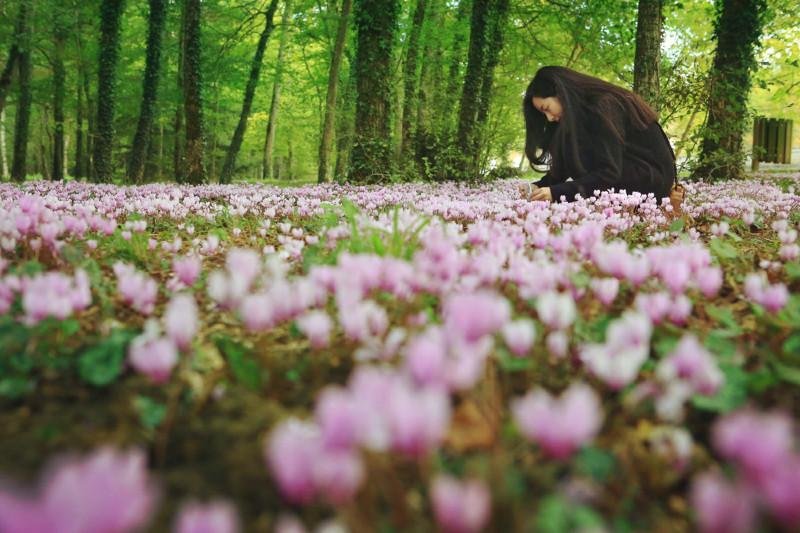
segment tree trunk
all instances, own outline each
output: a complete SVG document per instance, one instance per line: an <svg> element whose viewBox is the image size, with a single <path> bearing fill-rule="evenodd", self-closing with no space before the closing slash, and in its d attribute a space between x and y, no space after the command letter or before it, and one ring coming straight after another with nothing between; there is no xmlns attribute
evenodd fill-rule
<svg viewBox="0 0 800 533"><path fill-rule="evenodd" d="M265 25L260 35L255 54L251 63L250 73L246 87L240 116L230 144L228 148L222 170L219 179L220 183L230 183L235 170L235 163L243 140L251 110L255 92L259 79L266 45L274 27L274 14L277 8L278 0L272 0L265 14Z"/></svg>
<svg viewBox="0 0 800 533"><path fill-rule="evenodd" d="M83 82L83 87L86 106L87 129L86 142L84 153L85 162L84 163L85 176L89 177L94 175L94 165L93 154L96 130L95 129L96 122L93 111L94 107L94 103L91 97L89 75L84 71Z"/></svg>
<svg viewBox="0 0 800 533"><path fill-rule="evenodd" d="M473 174L477 174L480 170L480 147L485 143L484 134L490 108L494 76L494 71L499 61L504 42L504 32L509 6L509 0L497 0L491 7L488 28L486 57L482 75L475 127L476 149L473 155Z"/></svg>
<svg viewBox="0 0 800 533"><path fill-rule="evenodd" d="M751 73L756 69L755 50L760 38L766 4L766 0L721 0L717 6L718 10L715 37L717 44L709 81L710 87L707 118L704 126L702 146L699 164L695 171L695 178L714 180L739 178L743 175L744 155L742 148L742 135L747 119L747 104L751 83Z"/></svg>
<svg viewBox="0 0 800 533"><path fill-rule="evenodd" d="M345 92L338 105L343 112L339 114L336 137L337 141L337 154L334 172L334 179L341 181L345 180L347 176L349 164L349 158L353 143L355 123L354 112L356 93L356 82L354 70L351 67L351 71L347 81Z"/></svg>
<svg viewBox="0 0 800 533"><path fill-rule="evenodd" d="M340 12L336 39L333 51L329 73L324 121L321 137L319 152L318 183L329 182L329 162L331 153L336 115L336 111L339 76L347 33L349 15L353 0L343 0L342 7Z"/></svg>
<svg viewBox="0 0 800 533"><path fill-rule="evenodd" d="M634 81L633 90L638 94L657 112L659 107L659 77L660 51L663 29L663 0L639 0L638 9L635 60L634 65Z"/></svg>
<svg viewBox="0 0 800 533"><path fill-rule="evenodd" d="M438 135L449 137L458 129L458 109L455 104L457 100L454 96L458 94L464 80L462 73L462 65L467 36L467 32L457 27L451 49L451 58L447 78L447 82L443 91L440 80L436 79L436 86L434 102L434 107L442 112L443 116L440 122L441 128ZM456 22L468 17L471 3L467 0L460 0L456 14Z"/></svg>
<svg viewBox="0 0 800 533"><path fill-rule="evenodd" d="M17 19L15 24L14 37L10 46L8 58L0 75L0 112L4 109L5 100L13 77L14 71L18 66L20 47L20 41L24 36L29 8L29 0L23 0L20 4Z"/></svg>
<svg viewBox="0 0 800 533"><path fill-rule="evenodd" d="M84 112L83 105L83 97L81 83L79 78L77 86L76 110L75 155L75 167L72 175L77 179L85 176L83 164L84 139L83 136L83 116Z"/></svg>
<svg viewBox="0 0 800 533"><path fill-rule="evenodd" d="M119 38L121 17L125 0L103 0L101 5L100 46L98 78L98 92L97 125L96 138L94 144L94 182L108 182L112 179L113 173L114 111L116 94L116 83L115 74L119 52Z"/></svg>
<svg viewBox="0 0 800 533"><path fill-rule="evenodd" d="M186 0L185 4L186 18L186 43L184 61L184 109L186 121L186 182L194 184L204 183L206 178L204 159L204 142L202 96L201 57L201 38L200 34L201 20L201 0Z"/></svg>
<svg viewBox="0 0 800 533"><path fill-rule="evenodd" d="M280 104L280 95L282 84L282 76L286 61L285 57L289 33L289 27L291 15L291 0L285 0L284 10L281 23L282 29L274 77L273 90L264 146L264 164L265 174L261 177L264 179L270 179L270 175L266 174L271 167L274 149L274 144L278 121L278 116Z"/></svg>
<svg viewBox="0 0 800 533"><path fill-rule="evenodd" d="M409 161L413 152L413 137L416 125L417 104L418 100L419 80L417 64L419 53L419 41L426 13L426 0L418 0L414 13L411 28L408 39L408 47L406 51L404 79L404 90L402 130L400 142L400 150L404 160Z"/></svg>
<svg viewBox="0 0 800 533"><path fill-rule="evenodd" d="M173 124L173 173L174 179L178 182L184 182L185 176L183 162L182 130L183 126L184 75L185 65L186 18L185 0L177 0L181 7L181 20L178 41L177 75L176 79L177 83L178 103L176 106Z"/></svg>
<svg viewBox="0 0 800 533"><path fill-rule="evenodd" d="M5 119L5 109L0 109L0 174L0 178L4 181L9 180L9 172L6 148Z"/></svg>
<svg viewBox="0 0 800 533"><path fill-rule="evenodd" d="M147 41L145 73L142 84L142 97L138 122L129 157L127 173L128 180L134 183L140 183L144 176L144 171L147 148L149 147L157 96L162 44L162 38L167 5L165 0L149 0L148 36Z"/></svg>
<svg viewBox="0 0 800 533"><path fill-rule="evenodd" d="M355 135L349 168L349 180L355 182L374 182L387 180L393 172L390 129L392 82L392 49L400 8L398 0L355 0L355 22L357 30L357 48L355 66L357 96L356 101Z"/></svg>
<svg viewBox="0 0 800 533"><path fill-rule="evenodd" d="M24 181L27 173L27 147L28 143L32 97L30 81L31 81L31 56L28 0L24 0L20 5L20 13L15 39L18 44L18 55L17 59L19 94L16 110L13 158L11 176L14 180L19 182Z"/></svg>
<svg viewBox="0 0 800 533"><path fill-rule="evenodd" d="M66 40L65 28L62 21L57 19L54 23L54 42L55 48L53 52L53 80L54 84L53 101L54 134L53 143L53 162L52 179L58 181L64 180L65 170L64 112L65 84L65 70L63 58L63 51Z"/></svg>

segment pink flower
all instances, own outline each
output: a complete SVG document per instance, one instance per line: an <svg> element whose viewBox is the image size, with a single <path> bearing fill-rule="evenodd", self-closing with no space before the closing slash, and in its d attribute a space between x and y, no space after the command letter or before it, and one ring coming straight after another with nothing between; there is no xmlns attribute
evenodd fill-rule
<svg viewBox="0 0 800 533"><path fill-rule="evenodd" d="M796 453L765 479L763 485L766 502L772 514L789 530L797 530L800 525L800 457Z"/></svg>
<svg viewBox="0 0 800 533"><path fill-rule="evenodd" d="M223 501L213 501L204 505L196 502L190 502L183 505L177 518L174 529L175 533L237 533L239 529L238 517L234 508L231 504Z"/></svg>
<svg viewBox="0 0 800 533"><path fill-rule="evenodd" d="M387 330L389 323L388 317L385 310L378 304L370 300L356 302L351 306L340 306L338 315L339 321L346 337L352 341L362 342L369 338L383 335Z"/></svg>
<svg viewBox="0 0 800 533"><path fill-rule="evenodd" d="M362 429L362 410L354 397L347 391L339 387L330 386L323 389L316 402L315 415L317 424L321 431L323 445L329 449L349 449L357 445L361 438Z"/></svg>
<svg viewBox="0 0 800 533"><path fill-rule="evenodd" d="M239 248L234 248L228 252L226 259L226 267L229 273L234 277L240 278L244 287L249 287L252 283L257 275L261 272L262 264L260 255L254 250Z"/></svg>
<svg viewBox="0 0 800 533"><path fill-rule="evenodd" d="M526 396L513 400L511 408L514 419L524 435L529 439L539 444L546 454L557 459L566 459L582 446L592 440L599 430L602 423L603 415L598 397L590 387L581 383L574 383L557 399L542 389L531 390Z"/></svg>
<svg viewBox="0 0 800 533"><path fill-rule="evenodd" d="M313 472L316 489L321 496L332 505L342 505L352 500L364 479L364 467L360 458L355 452L348 450L325 450L314 458Z"/></svg>
<svg viewBox="0 0 800 533"><path fill-rule="evenodd" d="M535 340L536 336L535 323L529 319L520 319L515 321L505 324L502 329L503 338L512 353L519 357L524 357L530 350Z"/></svg>
<svg viewBox="0 0 800 533"><path fill-rule="evenodd" d="M595 296L603 305L607 307L611 305L617 296L619 288L619 280L615 278L596 278L591 281L590 286L592 291Z"/></svg>
<svg viewBox="0 0 800 533"><path fill-rule="evenodd" d="M151 332L146 332L137 337L131 342L128 352L128 358L131 365L137 372L147 375L154 382L160 384L169 380L172 370L178 361L178 353L176 345L169 337L154 337Z"/></svg>
<svg viewBox="0 0 800 533"><path fill-rule="evenodd" d="M145 315L151 314L154 308L158 292L158 285L152 278L143 273L139 272L132 266L121 262L116 262L113 268L117 278L117 287L123 301L137 311Z"/></svg>
<svg viewBox="0 0 800 533"><path fill-rule="evenodd" d="M691 314L693 307L692 301L684 294L674 295L673 297L670 308L668 312L668 317L670 321L677 325L684 325L687 323L688 319Z"/></svg>
<svg viewBox="0 0 800 533"><path fill-rule="evenodd" d="M634 304L637 310L647 315L653 324L660 324L670 311L672 304L671 299L669 294L665 292L659 292L657 293L639 293L636 297Z"/></svg>
<svg viewBox="0 0 800 533"><path fill-rule="evenodd" d="M695 282L698 288L707 298L711 298L717 295L722 285L723 279L722 270L718 267L707 267L699 270L695 275Z"/></svg>
<svg viewBox="0 0 800 533"><path fill-rule="evenodd" d="M138 530L146 526L155 507L157 496L155 488L148 475L145 463L145 455L142 451L120 452L110 448L100 448L84 458L72 458L60 463L44 479L40 495L34 500L20 498L8 492L0 492L0 530L10 533L22 533L119 532Z"/></svg>
<svg viewBox="0 0 800 533"><path fill-rule="evenodd" d="M574 321L577 313L574 299L570 295L563 293L557 293L551 291L540 295L537 299L536 304L536 310L541 321L550 328L557 330L565 329L571 325Z"/></svg>
<svg viewBox="0 0 800 533"><path fill-rule="evenodd" d="M753 531L755 523L755 503L753 494L747 487L740 483L732 484L716 474L705 473L696 477L692 483L691 496L692 506L696 512L699 529L704 533L745 533Z"/></svg>
<svg viewBox="0 0 800 533"><path fill-rule="evenodd" d="M779 250L779 256L784 262L793 261L800 257L800 246L795 243L790 244L783 244Z"/></svg>
<svg viewBox="0 0 800 533"><path fill-rule="evenodd" d="M769 286L762 291L762 296L759 302L767 311L775 313L781 310L786 304L789 298L789 292L786 286L782 283L778 283Z"/></svg>
<svg viewBox="0 0 800 533"><path fill-rule="evenodd" d="M431 499L437 523L445 533L473 533L481 531L487 524L490 517L491 505L491 496L487 487L482 481L477 480L459 481L447 475L437 475L432 482L430 491Z"/></svg>
<svg viewBox="0 0 800 533"><path fill-rule="evenodd" d="M265 449L265 458L283 496L292 503L309 503L315 495L314 466L315 459L322 447L320 432L315 425L292 418L279 424L273 431Z"/></svg>
<svg viewBox="0 0 800 533"><path fill-rule="evenodd" d="M422 333L411 339L405 347L405 362L407 370L416 383L424 385L444 384L447 378L447 366L448 352L445 338L440 327L429 327Z"/></svg>
<svg viewBox="0 0 800 533"><path fill-rule="evenodd" d="M567 355L569 347L569 339L567 335L564 331L551 331L546 338L546 345L549 353L556 357L561 358L565 357Z"/></svg>
<svg viewBox="0 0 800 533"><path fill-rule="evenodd" d="M681 261L676 261L669 265L669 268L665 268L661 269L661 277L664 283L673 295L684 291L690 279L691 272L688 263Z"/></svg>
<svg viewBox="0 0 800 533"><path fill-rule="evenodd" d="M756 484L761 484L772 476L786 464L793 449L793 437L792 420L788 415L779 412L759 413L746 408L727 415L714 424L712 436L715 448L724 457L740 464L748 478Z"/></svg>
<svg viewBox="0 0 800 533"><path fill-rule="evenodd" d="M685 334L671 353L665 358L661 360L657 368L657 375L663 380L668 381L676 379L686 380L692 387L696 393L707 395L714 395L724 383L724 377L712 355L702 346L693 334Z"/></svg>
<svg viewBox="0 0 800 533"><path fill-rule="evenodd" d="M385 416L390 436L390 445L393 449L406 455L417 458L427 455L442 441L449 426L451 413L449 395L442 389L427 388L417 389L402 382L396 382L393 388L385 392L388 396Z"/></svg>
<svg viewBox="0 0 800 533"><path fill-rule="evenodd" d="M507 300L494 292L486 291L477 291L479 292L457 294L449 297L444 304L443 311L444 326L450 335L457 335L470 343L475 342L482 337L499 331L510 319L510 306Z"/></svg>
<svg viewBox="0 0 800 533"><path fill-rule="evenodd" d="M165 331L168 337L182 350L186 350L190 346L192 341L198 330L198 310L194 297L188 294L178 294L171 299L167 306L164 318Z"/></svg>
<svg viewBox="0 0 800 533"><path fill-rule="evenodd" d="M200 258L193 256L186 256L184 257L176 258L173 262L173 270L178 279L187 286L193 285L199 275L202 264Z"/></svg>
<svg viewBox="0 0 800 533"><path fill-rule="evenodd" d="M239 307L239 314L247 329L252 332L263 331L273 327L276 323L275 312L273 301L267 293L259 293L248 295L243 298Z"/></svg>
<svg viewBox="0 0 800 533"><path fill-rule="evenodd" d="M650 337L652 332L652 326L649 320L645 315L632 311L626 311L621 317L610 324L606 334L607 338L605 344L586 344L581 349L580 355L581 359L591 372L615 390L621 388L634 380L649 354Z"/></svg>
<svg viewBox="0 0 800 533"><path fill-rule="evenodd" d="M319 349L329 346L330 340L331 330L333 326L333 321L325 311L319 310L310 311L296 319L297 328L309 339L312 348Z"/></svg>

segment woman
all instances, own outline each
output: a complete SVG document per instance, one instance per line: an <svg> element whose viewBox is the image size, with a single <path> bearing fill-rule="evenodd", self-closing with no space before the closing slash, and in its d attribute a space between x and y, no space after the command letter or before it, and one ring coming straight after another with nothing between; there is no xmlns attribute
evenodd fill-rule
<svg viewBox="0 0 800 533"><path fill-rule="evenodd" d="M549 171L526 196L533 200L575 200L576 194L588 199L597 190L615 189L654 195L659 201L668 196L676 177L674 156L669 141L658 123L656 114L638 95L599 79L563 67L547 66L540 69L527 88L523 102L526 133L525 153L532 165L549 165Z"/></svg>

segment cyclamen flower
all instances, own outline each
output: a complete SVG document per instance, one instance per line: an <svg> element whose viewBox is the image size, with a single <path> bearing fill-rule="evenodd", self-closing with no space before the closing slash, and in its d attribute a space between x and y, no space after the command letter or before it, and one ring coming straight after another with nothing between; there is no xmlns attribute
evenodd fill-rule
<svg viewBox="0 0 800 533"><path fill-rule="evenodd" d="M188 286L193 285L199 275L202 264L200 259L195 256L185 256L187 257L176 258L173 262L173 270L177 278L183 283Z"/></svg>
<svg viewBox="0 0 800 533"><path fill-rule="evenodd" d="M688 334L683 336L671 353L659 363L656 372L660 379L667 381L678 379L684 380L690 384L696 393L707 395L714 395L724 383L724 377L712 355L702 346L694 335Z"/></svg>
<svg viewBox="0 0 800 533"><path fill-rule="evenodd" d="M410 457L418 458L427 455L443 440L449 425L451 415L449 395L442 389L426 388L418 389L401 382L397 382L388 392L385 416L389 432L391 448Z"/></svg>
<svg viewBox="0 0 800 533"><path fill-rule="evenodd" d="M43 485L36 499L21 498L7 491L0 491L0 530L6 533L125 532L139 530L147 524L155 508L158 493L148 475L145 462L147 456L141 451L120 452L110 448L101 448L82 458L73 458L57 464L56 468L42 480Z"/></svg>
<svg viewBox="0 0 800 533"><path fill-rule="evenodd" d="M744 284L744 292L748 299L761 305L771 312L777 312L785 306L789 297L789 293L787 288L784 284L780 283L770 285L767 280L763 271L758 273L751 273L746 276Z"/></svg>
<svg viewBox="0 0 800 533"><path fill-rule="evenodd" d="M502 329L503 338L506 344L514 355L521 357L525 356L530 350L536 338L536 331L534 322L529 319L521 319L505 324Z"/></svg>
<svg viewBox="0 0 800 533"><path fill-rule="evenodd" d="M130 265L120 262L116 262L113 268L117 278L117 284L118 290L124 302L129 305L135 310L145 315L151 314L154 308L158 292L158 286L155 280L143 273L137 271Z"/></svg>
<svg viewBox="0 0 800 533"><path fill-rule="evenodd" d="M760 413L745 409L727 415L716 422L713 428L713 441L715 449L725 458L736 461L743 469L748 478L759 486L772 476L788 462L793 450L793 438L792 419L786 414L778 412Z"/></svg>
<svg viewBox="0 0 800 533"><path fill-rule="evenodd" d="M797 530L800 525L800 456L795 454L790 458L765 479L762 485L767 506L772 514L789 530Z"/></svg>
<svg viewBox="0 0 800 533"><path fill-rule="evenodd" d="M606 307L611 305L617 296L619 289L619 280L615 278L605 278L601 279L597 278L591 280L590 287L596 298Z"/></svg>
<svg viewBox="0 0 800 533"><path fill-rule="evenodd" d="M477 480L459 481L448 475L437 475L432 482L430 494L437 523L445 533L475 533L481 531L487 524L490 517L491 505L491 496L487 487L482 481Z"/></svg>
<svg viewBox="0 0 800 533"><path fill-rule="evenodd" d="M164 318L164 324L167 335L180 349L185 350L190 346L192 340L196 334L199 326L197 305L193 296L186 294L179 294L174 296L167 306Z"/></svg>
<svg viewBox="0 0 800 533"><path fill-rule="evenodd" d="M169 337L158 337L158 326L150 323L143 334L137 337L130 343L128 351L128 358L131 365L137 372L147 375L152 381L159 384L168 381L173 368L178 363L178 355L177 346Z"/></svg>
<svg viewBox="0 0 800 533"><path fill-rule="evenodd" d="M33 325L48 317L52 317L61 320L65 319L75 312L85 309L91 302L91 295L88 277L84 270L78 270L73 278L59 272L52 272L39 274L31 278L20 278L19 281L22 294L22 306L25 313L24 322L29 325ZM0 294L0 300L4 299Z"/></svg>
<svg viewBox="0 0 800 533"><path fill-rule="evenodd" d="M695 275L695 282L699 290L708 298L712 298L717 295L722 285L723 279L721 267L707 267L699 270Z"/></svg>
<svg viewBox="0 0 800 533"><path fill-rule="evenodd" d="M633 381L649 355L649 348L652 325L646 315L632 311L626 311L621 318L614 321L609 325L606 335L606 342L602 344L587 344L582 347L580 355L581 359L591 372L612 388L619 389Z"/></svg>
<svg viewBox="0 0 800 533"><path fill-rule="evenodd" d="M511 408L514 419L522 432L527 438L537 443L547 455L557 459L566 459L582 446L592 440L599 430L602 423L603 415L599 400L595 392L585 384L575 382L559 398L555 398L543 389L532 390L526 396L513 400Z"/></svg>
<svg viewBox="0 0 800 533"><path fill-rule="evenodd" d="M747 533L754 530L756 513L755 496L750 489L741 483L732 483L715 474L701 474L692 482L691 497L691 502L697 516L698 525L701 532L706 533Z"/></svg>
<svg viewBox="0 0 800 533"><path fill-rule="evenodd" d="M564 293L548 292L538 296L536 303L536 310L541 321L551 329L560 330L568 328L574 322L577 313L574 299L569 295Z"/></svg>
<svg viewBox="0 0 800 533"><path fill-rule="evenodd" d="M507 300L498 294L488 291L477 291L479 292L458 294L449 297L443 307L443 316L445 328L451 336L456 334L468 342L475 342L486 335L492 334L500 330L510 320L510 306Z"/></svg>
<svg viewBox="0 0 800 533"><path fill-rule="evenodd" d="M240 530L239 526L238 517L234 508L230 503L222 501L213 501L206 504L191 502L183 505L177 518L174 529L175 533L236 533Z"/></svg>
<svg viewBox="0 0 800 533"><path fill-rule="evenodd" d="M323 348L329 345L331 330L333 326L333 322L329 315L324 311L320 310L315 310L307 313L297 318L296 323L299 330L309 339L311 346L317 349Z"/></svg>
<svg viewBox="0 0 800 533"><path fill-rule="evenodd" d="M569 347L569 338L564 331L551 331L546 338L546 345L549 352L555 357L562 358L567 355Z"/></svg>

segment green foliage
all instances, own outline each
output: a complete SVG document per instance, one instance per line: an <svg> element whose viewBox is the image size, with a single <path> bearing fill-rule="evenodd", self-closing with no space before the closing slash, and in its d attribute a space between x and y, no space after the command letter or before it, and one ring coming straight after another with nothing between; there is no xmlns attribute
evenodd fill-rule
<svg viewBox="0 0 800 533"><path fill-rule="evenodd" d="M722 388L718 391L716 395L710 397L706 396L696 395L692 398L692 402L693 406L699 409L709 411L723 413L729 412L743 405L748 396L748 387L749 381L748 374L740 367L736 365L723 362L720 366L725 378L725 382Z"/></svg>
<svg viewBox="0 0 800 533"><path fill-rule="evenodd" d="M584 505L571 504L561 496L552 495L545 498L540 502L536 520L536 531L540 533L566 533L574 531L593 529L602 529L604 524L601 516L595 511L589 507Z"/></svg>
<svg viewBox="0 0 800 533"><path fill-rule="evenodd" d="M165 418L167 409L166 405L146 396L139 395L134 398L133 403L138 414L141 425L146 431L151 432L157 428Z"/></svg>
<svg viewBox="0 0 800 533"><path fill-rule="evenodd" d="M241 343L225 335L217 335L213 340L216 346L225 357L232 372L237 381L253 390L259 390L265 377L264 371L252 355L251 351Z"/></svg>
<svg viewBox="0 0 800 533"><path fill-rule="evenodd" d="M114 382L122 373L127 347L136 333L126 330L114 329L109 337L84 352L78 359L78 372L81 379L90 384L99 387L106 386Z"/></svg>
<svg viewBox="0 0 800 533"><path fill-rule="evenodd" d="M617 462L615 456L611 453L596 447L585 447L580 452L575 459L578 470L600 483L607 481L614 472L617 467Z"/></svg>

